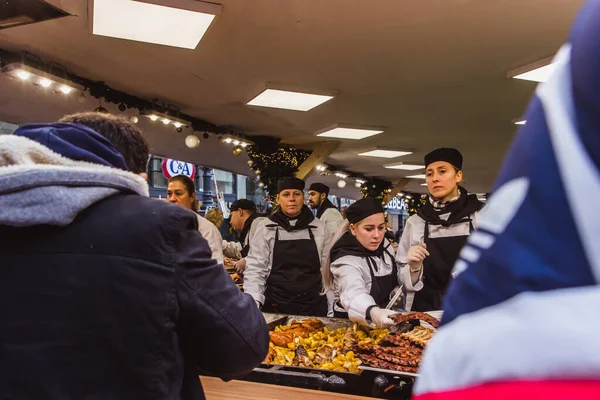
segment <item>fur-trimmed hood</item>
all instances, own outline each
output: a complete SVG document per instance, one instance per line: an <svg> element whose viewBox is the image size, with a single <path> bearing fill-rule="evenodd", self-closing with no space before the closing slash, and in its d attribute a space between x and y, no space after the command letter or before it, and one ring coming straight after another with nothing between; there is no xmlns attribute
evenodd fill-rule
<svg viewBox="0 0 600 400"><path fill-rule="evenodd" d="M23 227L39 225L52 225L65 226L71 223L78 214L100 200L119 193L132 193L148 197L148 185L142 177L120 169L83 161L73 161L26 137L13 135L2 135L0 139L0 225Z"/></svg>

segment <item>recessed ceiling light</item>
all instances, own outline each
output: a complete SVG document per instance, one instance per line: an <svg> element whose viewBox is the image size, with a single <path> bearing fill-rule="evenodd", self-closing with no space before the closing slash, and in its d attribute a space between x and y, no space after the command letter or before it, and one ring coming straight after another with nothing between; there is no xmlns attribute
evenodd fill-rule
<svg viewBox="0 0 600 400"><path fill-rule="evenodd" d="M409 170L416 170L424 168L424 166L423 165L409 164L405 164L401 163L399 164L388 165L384 166L384 167L388 169Z"/></svg>
<svg viewBox="0 0 600 400"><path fill-rule="evenodd" d="M282 109L298 111L308 111L332 99L333 95L326 95L306 93L274 89L266 89L256 97L247 103L247 105Z"/></svg>
<svg viewBox="0 0 600 400"><path fill-rule="evenodd" d="M177 8L171 7L172 1L162 0L138 0L134 1L126 0L94 0L92 24L92 33L96 35L156 44L189 49L195 49L216 15L220 13L221 5L189 0L177 2Z"/></svg>
<svg viewBox="0 0 600 400"><path fill-rule="evenodd" d="M418 174L420 175L415 175L407 176L407 178L416 179L426 179L426 175L424 174Z"/></svg>
<svg viewBox="0 0 600 400"><path fill-rule="evenodd" d="M511 71L508 73L508 77L516 79L532 81L539 82L546 82L554 72L556 67L556 64L552 62L554 57L548 57L544 59L527 65Z"/></svg>
<svg viewBox="0 0 600 400"><path fill-rule="evenodd" d="M383 129L372 127L359 127L343 126L339 124L332 127L327 128L317 133L316 135L322 137L326 137L344 139L360 140L368 137L382 133Z"/></svg>
<svg viewBox="0 0 600 400"><path fill-rule="evenodd" d="M374 157L385 158L394 158L412 154L412 152L408 151L392 150L390 149L378 148L369 151L357 154L360 156Z"/></svg>
<svg viewBox="0 0 600 400"><path fill-rule="evenodd" d="M519 125L525 125L527 121L522 119L520 119L515 121L514 120L514 124Z"/></svg>

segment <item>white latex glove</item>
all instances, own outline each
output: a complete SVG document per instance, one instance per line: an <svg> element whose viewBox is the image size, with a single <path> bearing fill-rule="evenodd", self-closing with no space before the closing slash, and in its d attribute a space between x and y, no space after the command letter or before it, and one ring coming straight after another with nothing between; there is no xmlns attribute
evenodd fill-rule
<svg viewBox="0 0 600 400"><path fill-rule="evenodd" d="M378 328L385 328L395 325L394 321L390 317L394 315L399 313L393 310L378 308L380 307L375 307L370 310L370 314L371 320Z"/></svg>
<svg viewBox="0 0 600 400"><path fill-rule="evenodd" d="M422 266L422 264L425 258L430 255L426 248L426 244L421 244L410 247L407 253L407 262L411 271L419 270Z"/></svg>
<svg viewBox="0 0 600 400"><path fill-rule="evenodd" d="M234 266L236 270L239 274L243 274L245 270L246 266L246 259L244 258L240 259L242 260L237 261L234 265Z"/></svg>

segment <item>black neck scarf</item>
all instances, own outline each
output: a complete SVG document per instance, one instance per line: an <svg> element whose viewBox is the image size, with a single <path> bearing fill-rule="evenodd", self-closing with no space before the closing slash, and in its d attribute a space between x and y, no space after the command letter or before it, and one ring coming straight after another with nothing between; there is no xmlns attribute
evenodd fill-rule
<svg viewBox="0 0 600 400"><path fill-rule="evenodd" d="M289 232L308 228L315 217L307 206L303 205L300 213L297 217L291 218L289 217L280 209L276 212L268 217L270 220L284 229ZM289 221L295 219L297 220L295 225L291 225Z"/></svg>
<svg viewBox="0 0 600 400"><path fill-rule="evenodd" d="M316 217L320 219L324 212L328 209L333 208L337 209L331 202L328 198L325 198L325 199L318 208L317 211Z"/></svg>
<svg viewBox="0 0 600 400"><path fill-rule="evenodd" d="M456 223L463 221L472 214L480 210L484 204L478 200L476 195L468 195L466 190L459 186L460 196L458 200L450 202L447 206L441 209L435 209L429 201L419 209L418 216L428 223L448 227ZM450 213L450 215L447 220L442 220L439 215Z"/></svg>
<svg viewBox="0 0 600 400"><path fill-rule="evenodd" d="M255 213L251 214L244 223L242 230L239 237L239 240L242 245L244 244L246 236L247 236L250 230L252 222L257 218Z"/></svg>
<svg viewBox="0 0 600 400"><path fill-rule="evenodd" d="M355 237L349 230L340 237L340 238L331 249L330 258L332 262L344 256L351 255L349 256L368 257L381 257L385 249L386 240L384 239L376 250L372 251L365 248Z"/></svg>

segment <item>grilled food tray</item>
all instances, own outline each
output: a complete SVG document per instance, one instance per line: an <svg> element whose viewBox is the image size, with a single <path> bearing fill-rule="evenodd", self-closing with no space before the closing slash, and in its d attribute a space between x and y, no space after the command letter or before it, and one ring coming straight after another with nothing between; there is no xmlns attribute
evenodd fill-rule
<svg viewBox="0 0 600 400"><path fill-rule="evenodd" d="M276 326L285 325L291 325L293 320L301 320L311 318L319 319L328 329L332 330L344 327L351 327L355 324L348 319L321 317L302 316L278 314L263 313L265 320L270 331L272 331ZM397 376L413 377L417 377L418 374L400 371L375 368L361 365L357 368L362 371L358 373L333 371L324 369L284 365L269 363L263 363L262 366L274 366L292 371L305 372L321 372L334 373L340 375L359 375L363 370L368 371L390 374ZM357 327L368 332L369 327L359 326Z"/></svg>

